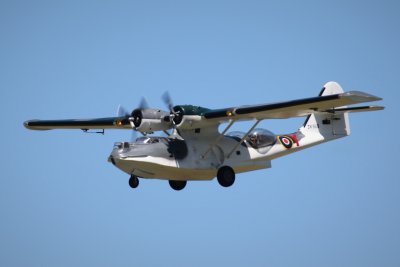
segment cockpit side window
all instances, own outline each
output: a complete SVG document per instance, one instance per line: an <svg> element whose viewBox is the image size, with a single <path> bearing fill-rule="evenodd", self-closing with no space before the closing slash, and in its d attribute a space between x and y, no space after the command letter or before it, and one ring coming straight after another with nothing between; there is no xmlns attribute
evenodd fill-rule
<svg viewBox="0 0 400 267"><path fill-rule="evenodd" d="M226 135L226 137L231 138L238 142L240 142L243 137L245 134L244 132L238 131L234 131L229 133ZM244 141L241 145L244 147L246 147L246 145Z"/></svg>
<svg viewBox="0 0 400 267"><path fill-rule="evenodd" d="M271 132L267 130L263 129L256 129L250 133L246 139L247 143L249 143L252 147L257 149L260 148L270 146L276 143L276 135Z"/></svg>

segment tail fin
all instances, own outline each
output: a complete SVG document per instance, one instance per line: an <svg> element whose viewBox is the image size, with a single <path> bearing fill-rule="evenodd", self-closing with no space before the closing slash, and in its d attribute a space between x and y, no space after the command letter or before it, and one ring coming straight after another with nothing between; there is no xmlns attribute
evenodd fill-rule
<svg viewBox="0 0 400 267"><path fill-rule="evenodd" d="M305 135L322 135L323 139L326 140L335 139L350 135L350 127L348 114L347 112L339 113L332 114L324 112L325 113L316 113L309 115L303 125L299 130ZM330 95L335 94L339 94L344 92L340 85L335 82L327 82L324 86L319 95L320 96ZM344 109L347 107L339 107Z"/></svg>

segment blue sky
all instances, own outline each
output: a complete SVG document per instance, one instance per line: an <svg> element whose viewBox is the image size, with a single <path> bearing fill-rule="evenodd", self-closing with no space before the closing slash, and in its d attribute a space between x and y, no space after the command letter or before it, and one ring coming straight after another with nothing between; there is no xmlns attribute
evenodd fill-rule
<svg viewBox="0 0 400 267"><path fill-rule="evenodd" d="M398 120L400 41L400 7L397 1L0 1L0 109L3 120L1 129L0 244L0 266L302 266L400 266L400 235L398 155ZM142 180L138 190L129 189L127 176L106 162L114 141L130 140L130 131L107 131L105 136L84 134L78 131L29 132L21 124L26 119L89 118L115 115L119 103L130 109L137 107L141 96L145 96L151 106L163 108L161 94L168 89L176 104L193 104L214 108L248 104L265 103L316 96L325 82L338 81L345 90L361 90L383 97L384 112L351 115L352 136L273 161L272 169L240 174L232 188L221 188L215 180L208 182L192 182L181 192L172 191L164 180ZM264 121L261 126L277 133L296 130L304 119ZM242 122L234 130L246 130L250 125Z"/></svg>

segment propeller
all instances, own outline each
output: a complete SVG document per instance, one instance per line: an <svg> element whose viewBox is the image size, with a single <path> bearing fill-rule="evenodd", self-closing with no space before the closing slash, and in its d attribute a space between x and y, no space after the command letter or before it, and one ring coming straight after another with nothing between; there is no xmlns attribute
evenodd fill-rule
<svg viewBox="0 0 400 267"><path fill-rule="evenodd" d="M125 117L130 116L130 114L121 104L118 106L117 113L117 117Z"/></svg>
<svg viewBox="0 0 400 267"><path fill-rule="evenodd" d="M138 136L137 131L136 131L132 129L131 134L130 140L132 143L135 142Z"/></svg>
<svg viewBox="0 0 400 267"><path fill-rule="evenodd" d="M144 97L142 97L138 108L141 109L148 109L149 107L148 103Z"/></svg>
<svg viewBox="0 0 400 267"><path fill-rule="evenodd" d="M168 108L170 112L170 118L174 123L175 125L180 124L183 118L183 112L182 108L179 107L175 108L174 107L172 99L168 91L166 91L162 96L162 100L163 100L165 104Z"/></svg>
<svg viewBox="0 0 400 267"><path fill-rule="evenodd" d="M116 120L116 125L120 126L124 125L125 126L130 125L135 132L139 131L144 135L158 131L162 131L170 129L172 125L171 120L172 119L176 120L180 115L174 110L172 102L170 97L167 92L163 97L167 104L170 112L161 110L159 109L149 108L148 104L145 98L142 97L137 108L135 108L132 112L128 112L126 109L119 105L117 113L118 117Z"/></svg>
<svg viewBox="0 0 400 267"><path fill-rule="evenodd" d="M173 105L174 107L172 100L168 91L167 91L162 95L162 99L168 108L170 112L174 114L175 113L173 109Z"/></svg>
<svg viewBox="0 0 400 267"><path fill-rule="evenodd" d="M126 110L128 109L124 108L121 104L118 106L117 113L117 117L125 117L123 118L128 119L129 122L133 122L132 121L131 113ZM132 142L134 142L135 141L137 137L137 133L135 129L132 127L131 135L130 140ZM132 123L131 124L132 126Z"/></svg>
<svg viewBox="0 0 400 267"><path fill-rule="evenodd" d="M117 115L119 117L124 117L129 121L132 128L131 139L132 142L136 140L137 136L137 133L136 128L140 126L143 117L142 112L142 110L147 109L149 108L148 103L144 97L142 97L138 107L131 112L129 112L121 105L118 106Z"/></svg>
<svg viewBox="0 0 400 267"><path fill-rule="evenodd" d="M132 111L130 121L132 128L134 128L134 129L140 126L141 122L142 122L143 116L142 110L147 109L149 108L148 103L144 97L142 97L138 108L137 108Z"/></svg>

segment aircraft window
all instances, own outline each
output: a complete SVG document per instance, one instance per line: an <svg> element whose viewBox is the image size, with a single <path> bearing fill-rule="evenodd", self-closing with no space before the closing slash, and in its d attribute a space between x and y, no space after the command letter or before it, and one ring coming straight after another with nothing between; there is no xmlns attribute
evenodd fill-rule
<svg viewBox="0 0 400 267"><path fill-rule="evenodd" d="M159 139L157 138L149 138L148 142L146 143L150 144L157 143L159 142Z"/></svg>
<svg viewBox="0 0 400 267"><path fill-rule="evenodd" d="M160 141L164 141L165 138L159 137L139 137L138 139L137 137L135 144L150 144L159 143Z"/></svg>
<svg viewBox="0 0 400 267"><path fill-rule="evenodd" d="M255 130L251 132L248 136L246 140L253 148L259 148L273 145L276 141L276 135L271 132L267 130L263 129L255 129Z"/></svg>
<svg viewBox="0 0 400 267"><path fill-rule="evenodd" d="M147 144L150 138L148 137L142 136L144 137L141 137L137 138L135 144Z"/></svg>
<svg viewBox="0 0 400 267"><path fill-rule="evenodd" d="M238 142L242 141L241 140L245 135L245 133L240 131L235 131L228 133L226 136L226 137L231 138L237 141ZM241 145L244 147L246 147L245 141L244 143L243 141Z"/></svg>
<svg viewBox="0 0 400 267"><path fill-rule="evenodd" d="M234 131L229 133L228 132L227 136L234 137L236 137L240 139L244 137L243 136L246 134L244 132L238 131Z"/></svg>
<svg viewBox="0 0 400 267"><path fill-rule="evenodd" d="M117 149L121 149L122 147L122 143L121 142L118 142L114 143L114 148Z"/></svg>

